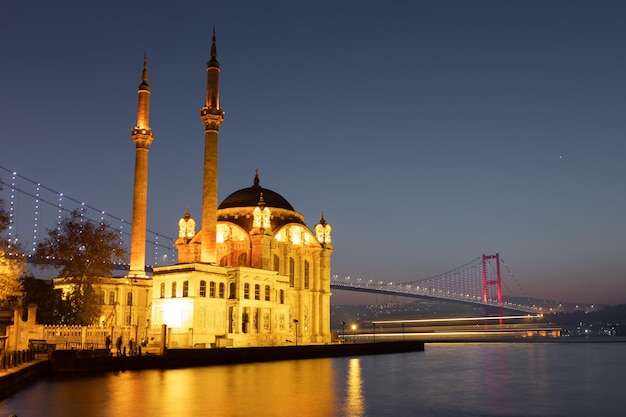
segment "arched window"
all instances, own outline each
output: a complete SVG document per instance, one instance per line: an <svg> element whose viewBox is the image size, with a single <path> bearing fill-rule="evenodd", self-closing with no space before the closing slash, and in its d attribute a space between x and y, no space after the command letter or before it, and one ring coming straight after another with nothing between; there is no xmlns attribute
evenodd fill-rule
<svg viewBox="0 0 626 417"><path fill-rule="evenodd" d="M109 305L115 305L116 301L115 293L114 291L110 291L109 294Z"/></svg>
<svg viewBox="0 0 626 417"><path fill-rule="evenodd" d="M247 262L247 254L245 253L241 253L238 257L238 266L245 266Z"/></svg>
<svg viewBox="0 0 626 417"><path fill-rule="evenodd" d="M274 258L273 267L274 271L275 271L279 272L280 268L280 259L278 255L274 254L273 260Z"/></svg>
<svg viewBox="0 0 626 417"><path fill-rule="evenodd" d="M270 287L271 286L267 285L265 287L265 301L270 301Z"/></svg>
<svg viewBox="0 0 626 417"><path fill-rule="evenodd" d="M224 298L225 296L225 284L223 283L219 283L219 298Z"/></svg>
<svg viewBox="0 0 626 417"><path fill-rule="evenodd" d="M202 297L206 297L206 281L202 280L200 282L199 292L199 296Z"/></svg>
<svg viewBox="0 0 626 417"><path fill-rule="evenodd" d="M284 290L280 290L279 294L279 298L280 304L284 304Z"/></svg>
<svg viewBox="0 0 626 417"><path fill-rule="evenodd" d="M306 261L304 263L304 287L305 289L309 289L310 285L310 270L309 263L310 262Z"/></svg>
<svg viewBox="0 0 626 417"><path fill-rule="evenodd" d="M222 267L228 266L228 256L223 256L220 260L219 265Z"/></svg>
<svg viewBox="0 0 626 417"><path fill-rule="evenodd" d="M184 297L188 297L189 293L189 281L187 280L186 279L183 283L183 292L182 296Z"/></svg>
<svg viewBox="0 0 626 417"><path fill-rule="evenodd" d="M245 283L244 286L244 299L249 299L250 297L250 285L247 283Z"/></svg>
<svg viewBox="0 0 626 417"><path fill-rule="evenodd" d="M216 297L216 283L213 281L211 281L209 285L209 297L214 298Z"/></svg>
<svg viewBox="0 0 626 417"><path fill-rule="evenodd" d="M172 282L171 287L171 296L172 298L176 298L177 294L177 284L176 282Z"/></svg>
<svg viewBox="0 0 626 417"><path fill-rule="evenodd" d="M100 305L104 305L105 303L105 292L103 291L99 291L98 294L98 302Z"/></svg>
<svg viewBox="0 0 626 417"><path fill-rule="evenodd" d="M163 281L160 285L160 298L165 298L165 284Z"/></svg>
<svg viewBox="0 0 626 417"><path fill-rule="evenodd" d="M127 295L127 303L125 303L129 306L132 306L133 304L133 294L132 292L128 292Z"/></svg>
<svg viewBox="0 0 626 417"><path fill-rule="evenodd" d="M290 286L293 287L295 286L295 262L293 258L289 258L289 278Z"/></svg>
<svg viewBox="0 0 626 417"><path fill-rule="evenodd" d="M255 284L255 289L254 287L255 293L255 300L260 300L260 286L259 284Z"/></svg>
<svg viewBox="0 0 626 417"><path fill-rule="evenodd" d="M235 299L236 297L236 284L233 282L232 281L229 285L229 299Z"/></svg>

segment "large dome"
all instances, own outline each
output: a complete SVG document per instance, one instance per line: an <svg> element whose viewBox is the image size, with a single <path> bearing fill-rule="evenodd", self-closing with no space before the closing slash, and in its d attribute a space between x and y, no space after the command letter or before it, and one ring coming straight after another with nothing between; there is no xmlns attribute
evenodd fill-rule
<svg viewBox="0 0 626 417"><path fill-rule="evenodd" d="M265 205L271 208L280 208L292 211L295 211L289 202L279 194L271 190L259 186L259 182L258 173L254 177L254 183L252 187L241 189L234 192L224 199L217 209L221 209L243 207L253 207L258 205L262 194Z"/></svg>

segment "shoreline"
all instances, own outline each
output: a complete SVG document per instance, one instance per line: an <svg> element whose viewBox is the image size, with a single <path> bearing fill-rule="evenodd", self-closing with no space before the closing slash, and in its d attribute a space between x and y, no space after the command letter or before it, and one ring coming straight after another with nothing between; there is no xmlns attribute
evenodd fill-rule
<svg viewBox="0 0 626 417"><path fill-rule="evenodd" d="M35 382L51 373L50 361L47 359L37 359L30 362L24 363L20 365L0 372L0 401L1 401L14 395L30 384Z"/></svg>
<svg viewBox="0 0 626 417"><path fill-rule="evenodd" d="M354 356L424 351L424 341L407 341L405 342L391 342L315 345L259 347L221 348L200 349L196 348L184 348L168 349L164 355L158 355L148 354L140 356L112 356L106 352L69 350L52 351L50 357L51 368L53 373L74 373L107 372L130 370L157 369L171 369L275 361Z"/></svg>
<svg viewBox="0 0 626 417"><path fill-rule="evenodd" d="M0 401L12 396L32 383L44 377L59 375L79 375L126 371L157 369L161 370L213 366L293 360L373 355L424 351L424 341L407 341L403 342L389 342L269 347L220 348L202 349L195 348L183 349L168 349L164 355L147 354L140 356L111 356L108 352L100 350L54 350L49 353L48 359L38 359L7 370L0 374Z"/></svg>

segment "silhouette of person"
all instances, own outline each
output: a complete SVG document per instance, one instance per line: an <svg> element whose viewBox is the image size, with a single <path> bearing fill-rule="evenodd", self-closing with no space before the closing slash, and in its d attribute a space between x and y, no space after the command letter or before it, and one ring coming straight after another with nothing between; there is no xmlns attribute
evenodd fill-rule
<svg viewBox="0 0 626 417"><path fill-rule="evenodd" d="M120 356L121 356L122 352L121 353L122 342L122 338L123 337L119 336L116 341L117 355Z"/></svg>
<svg viewBox="0 0 626 417"><path fill-rule="evenodd" d="M111 339L110 335L107 335L105 341L105 345L107 352L109 352L111 347Z"/></svg>

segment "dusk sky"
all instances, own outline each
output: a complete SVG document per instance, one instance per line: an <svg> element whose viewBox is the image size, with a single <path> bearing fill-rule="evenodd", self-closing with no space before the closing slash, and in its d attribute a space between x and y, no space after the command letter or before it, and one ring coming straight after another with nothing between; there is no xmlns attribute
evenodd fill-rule
<svg viewBox="0 0 626 417"><path fill-rule="evenodd" d="M216 29L218 59L221 65L220 100L226 116L219 135L219 199L250 185L258 167L261 186L282 194L313 228L323 214L333 228L332 274L397 282L411 281L449 271L481 255L499 252L527 296L565 301L626 304L626 1L318 1L314 2L202 1L7 1L0 9L0 165L122 218L131 218L135 153L129 130L135 125L144 51L148 54L153 142L150 148L148 228L173 238L186 206L200 224L204 132L198 114L204 100L212 27Z"/></svg>

